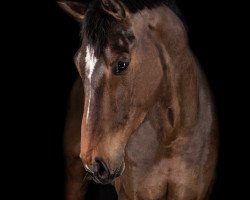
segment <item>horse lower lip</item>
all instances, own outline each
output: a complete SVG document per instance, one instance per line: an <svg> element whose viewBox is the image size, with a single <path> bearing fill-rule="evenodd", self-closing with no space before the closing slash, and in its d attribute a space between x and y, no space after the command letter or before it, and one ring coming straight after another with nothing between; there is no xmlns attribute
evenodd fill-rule
<svg viewBox="0 0 250 200"><path fill-rule="evenodd" d="M96 178L98 177L93 177L93 180L98 184L103 184L103 185L112 183L113 179L107 179L103 180Z"/></svg>
<svg viewBox="0 0 250 200"><path fill-rule="evenodd" d="M98 184L102 184L102 182L98 179L94 177L93 176L93 180Z"/></svg>
<svg viewBox="0 0 250 200"><path fill-rule="evenodd" d="M104 184L102 185L113 183L111 182L115 179L113 178L111 178L111 177L107 179L101 179L96 176L93 174L91 174L89 173L90 176L93 181L98 184Z"/></svg>

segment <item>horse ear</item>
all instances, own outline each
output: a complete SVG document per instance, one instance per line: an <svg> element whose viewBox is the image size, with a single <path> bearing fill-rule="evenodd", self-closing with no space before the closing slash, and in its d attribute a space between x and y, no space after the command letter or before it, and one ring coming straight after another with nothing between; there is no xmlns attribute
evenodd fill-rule
<svg viewBox="0 0 250 200"><path fill-rule="evenodd" d="M66 12L76 19L77 21L82 22L83 18L84 20L84 15L86 11L87 7L87 3L83 3L71 1L59 1L57 2L60 7Z"/></svg>
<svg viewBox="0 0 250 200"><path fill-rule="evenodd" d="M126 13L125 9L121 3L117 0L102 0L102 6L104 11L105 11L109 14L116 18L117 20L121 20L125 18L126 17Z"/></svg>

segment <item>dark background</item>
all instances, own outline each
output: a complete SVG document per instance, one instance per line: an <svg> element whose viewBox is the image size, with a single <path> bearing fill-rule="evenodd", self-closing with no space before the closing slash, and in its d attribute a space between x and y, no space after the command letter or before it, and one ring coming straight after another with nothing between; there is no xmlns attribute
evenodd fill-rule
<svg viewBox="0 0 250 200"><path fill-rule="evenodd" d="M7 139L2 140L4 151L10 153L5 166L11 171L5 174L10 175L5 183L12 189L8 194L10 198L14 196L29 199L63 199L63 183L64 179L62 145L62 138L68 95L71 87L77 75L73 62L73 56L79 46L79 24L62 12L55 2L51 1L20 1L7 7L9 12L5 17L8 21L6 29L10 31L8 43L5 51L8 60L5 68L8 72L2 74L2 80L11 77L5 83L7 104L3 104L3 110L7 109L5 118L10 119L10 123L6 124L8 129ZM247 185L243 182L247 177L247 168L246 163L249 159L247 155L248 145L247 135L249 131L247 127L248 122L246 93L248 92L247 62L243 61L247 56L239 45L247 47L244 34L247 25L244 21L243 5L228 1L194 0L182 1L178 0L178 4L187 24L191 47L198 58L204 71L208 78L213 92L217 108L220 128L220 147L217 179L213 194L213 200L228 199L245 199L244 194L247 190Z"/></svg>

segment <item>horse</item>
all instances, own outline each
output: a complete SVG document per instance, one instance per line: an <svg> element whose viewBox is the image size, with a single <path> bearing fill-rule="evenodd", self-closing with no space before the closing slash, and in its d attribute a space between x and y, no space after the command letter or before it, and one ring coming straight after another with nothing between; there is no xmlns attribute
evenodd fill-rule
<svg viewBox="0 0 250 200"><path fill-rule="evenodd" d="M187 30L174 1L166 0L93 0L79 2L65 1L58 2L62 8L81 24L81 45L74 58L75 63L79 76L74 85L70 96L68 113L66 121L64 141L66 168L66 200L84 200L89 182L94 180L98 184L113 184L119 200L204 200L209 198L215 180L218 145L218 128L216 116L216 111L209 85L203 72L189 45Z"/></svg>

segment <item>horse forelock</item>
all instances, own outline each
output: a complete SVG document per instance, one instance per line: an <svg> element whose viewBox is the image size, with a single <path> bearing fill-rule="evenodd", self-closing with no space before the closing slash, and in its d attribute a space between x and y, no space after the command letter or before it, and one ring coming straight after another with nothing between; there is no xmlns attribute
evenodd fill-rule
<svg viewBox="0 0 250 200"><path fill-rule="evenodd" d="M97 1L93 0L89 5L89 7L85 15L85 18L82 27L81 35L82 39L85 39L86 43L94 50L95 54L96 57L100 57L104 49L107 45L108 40L111 26L115 21L112 17L107 14L101 7L101 4L99 0Z"/></svg>
<svg viewBox="0 0 250 200"><path fill-rule="evenodd" d="M111 28L117 23L118 23L112 16L108 14L102 9L100 0L92 0L89 4L82 27L81 37L87 40L88 45L95 51L95 57L100 57L108 43L108 40L110 37ZM145 8L152 9L158 6L162 5L166 5L176 13L180 18L181 16L176 5L175 0L120 0L127 8L131 13L139 12Z"/></svg>

